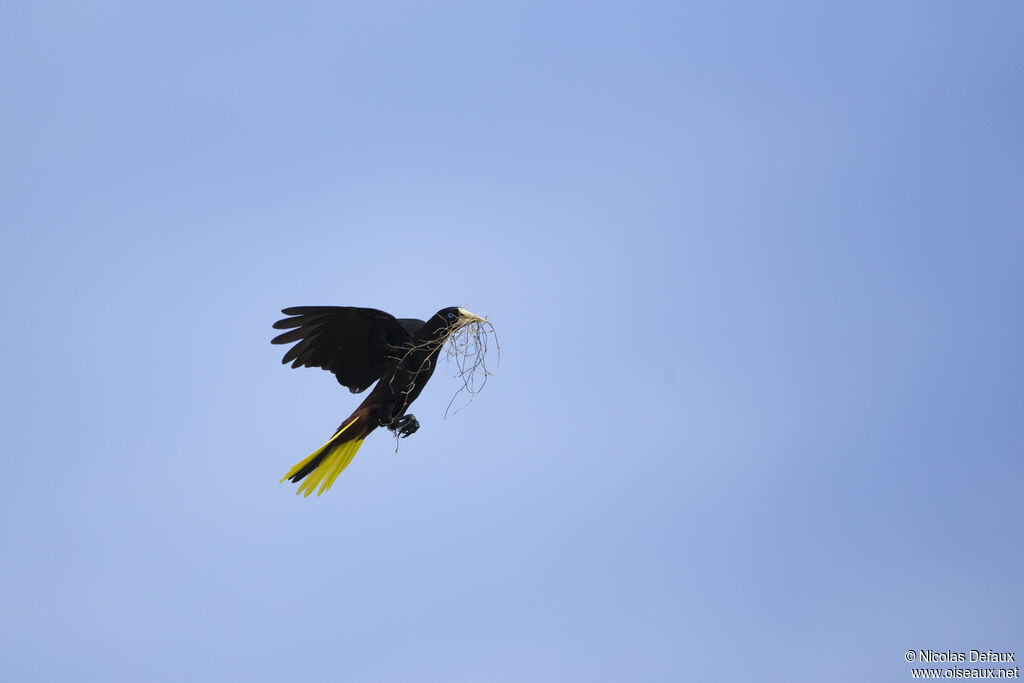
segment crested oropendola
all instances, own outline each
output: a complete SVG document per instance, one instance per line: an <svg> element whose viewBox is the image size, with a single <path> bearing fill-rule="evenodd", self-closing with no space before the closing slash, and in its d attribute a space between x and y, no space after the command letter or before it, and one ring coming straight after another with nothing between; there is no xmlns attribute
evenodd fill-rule
<svg viewBox="0 0 1024 683"><path fill-rule="evenodd" d="M288 317L274 323L273 328L289 330L272 339L273 344L297 343L283 356L282 363L292 362L292 367L317 367L333 372L340 384L359 394L376 381L376 386L354 412L344 420L328 442L290 469L282 480L303 481L297 492L307 496L319 485L318 496L327 490L350 462L365 438L378 427L387 427L403 439L417 431L420 423L407 410L423 389L434 371L439 352L450 335L468 324L485 322L482 318L460 307L443 308L425 322L417 319L398 319L385 312L370 308L318 306L299 306L281 310Z"/></svg>

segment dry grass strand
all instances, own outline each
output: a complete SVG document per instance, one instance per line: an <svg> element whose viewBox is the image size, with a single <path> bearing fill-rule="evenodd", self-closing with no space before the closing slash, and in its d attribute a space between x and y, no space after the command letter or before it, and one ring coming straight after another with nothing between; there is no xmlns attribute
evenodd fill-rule
<svg viewBox="0 0 1024 683"><path fill-rule="evenodd" d="M495 373L500 365L500 346L493 325L488 318L484 320L471 323L452 333L446 341L444 349L447 361L455 363L457 371L453 376L460 381L461 385L451 399L445 412L445 419L452 417L471 403L473 399L485 386L488 378ZM493 367L488 366L487 357L491 344L491 336L496 356ZM452 407L463 393L467 395L467 400L453 411Z"/></svg>

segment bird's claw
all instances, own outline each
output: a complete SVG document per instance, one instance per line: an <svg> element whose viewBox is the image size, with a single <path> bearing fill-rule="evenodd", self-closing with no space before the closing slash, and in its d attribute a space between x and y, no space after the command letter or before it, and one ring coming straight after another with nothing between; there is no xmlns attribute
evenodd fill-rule
<svg viewBox="0 0 1024 683"><path fill-rule="evenodd" d="M412 415L405 415L393 421L387 428L398 436L402 438L406 438L416 432L420 426L418 420Z"/></svg>

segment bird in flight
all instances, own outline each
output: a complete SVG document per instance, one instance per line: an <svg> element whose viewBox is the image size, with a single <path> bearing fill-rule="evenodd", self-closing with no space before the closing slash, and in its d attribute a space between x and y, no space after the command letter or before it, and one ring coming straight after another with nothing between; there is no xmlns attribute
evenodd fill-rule
<svg viewBox="0 0 1024 683"><path fill-rule="evenodd" d="M333 372L338 382L354 393L361 393L376 381L376 386L354 412L342 422L330 440L310 455L292 467L281 481L303 482L296 491L308 497L319 484L318 496L331 487L337 477L349 464L365 438L381 425L404 439L418 430L420 424L413 415L406 412L433 374L439 353L449 336L466 325L486 322L482 318L460 307L443 308L427 320L396 318L385 312L370 308L319 306L301 306L282 309L287 317L273 324L274 329L289 330L273 338L272 344L294 344L283 357L282 363L292 362L292 367L317 367Z"/></svg>

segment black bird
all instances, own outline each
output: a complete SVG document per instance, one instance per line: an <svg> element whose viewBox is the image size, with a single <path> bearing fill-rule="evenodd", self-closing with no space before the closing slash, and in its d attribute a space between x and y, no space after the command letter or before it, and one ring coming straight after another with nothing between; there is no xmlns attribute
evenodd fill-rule
<svg viewBox="0 0 1024 683"><path fill-rule="evenodd" d="M459 307L443 308L425 322L417 319L397 319L388 313L370 308L315 306L299 306L281 310L288 317L274 323L273 328L290 330L272 339L273 344L297 343L283 356L282 363L292 362L292 367L317 367L334 372L338 382L354 393L360 393L376 381L376 386L355 411L343 421L329 441L291 469L282 480L297 482L309 477L296 491L307 496L320 484L318 496L330 488L337 477L351 461L364 439L382 425L404 438L419 430L419 422L407 410L423 389L435 369L437 357L448 336L464 326L484 319Z"/></svg>

